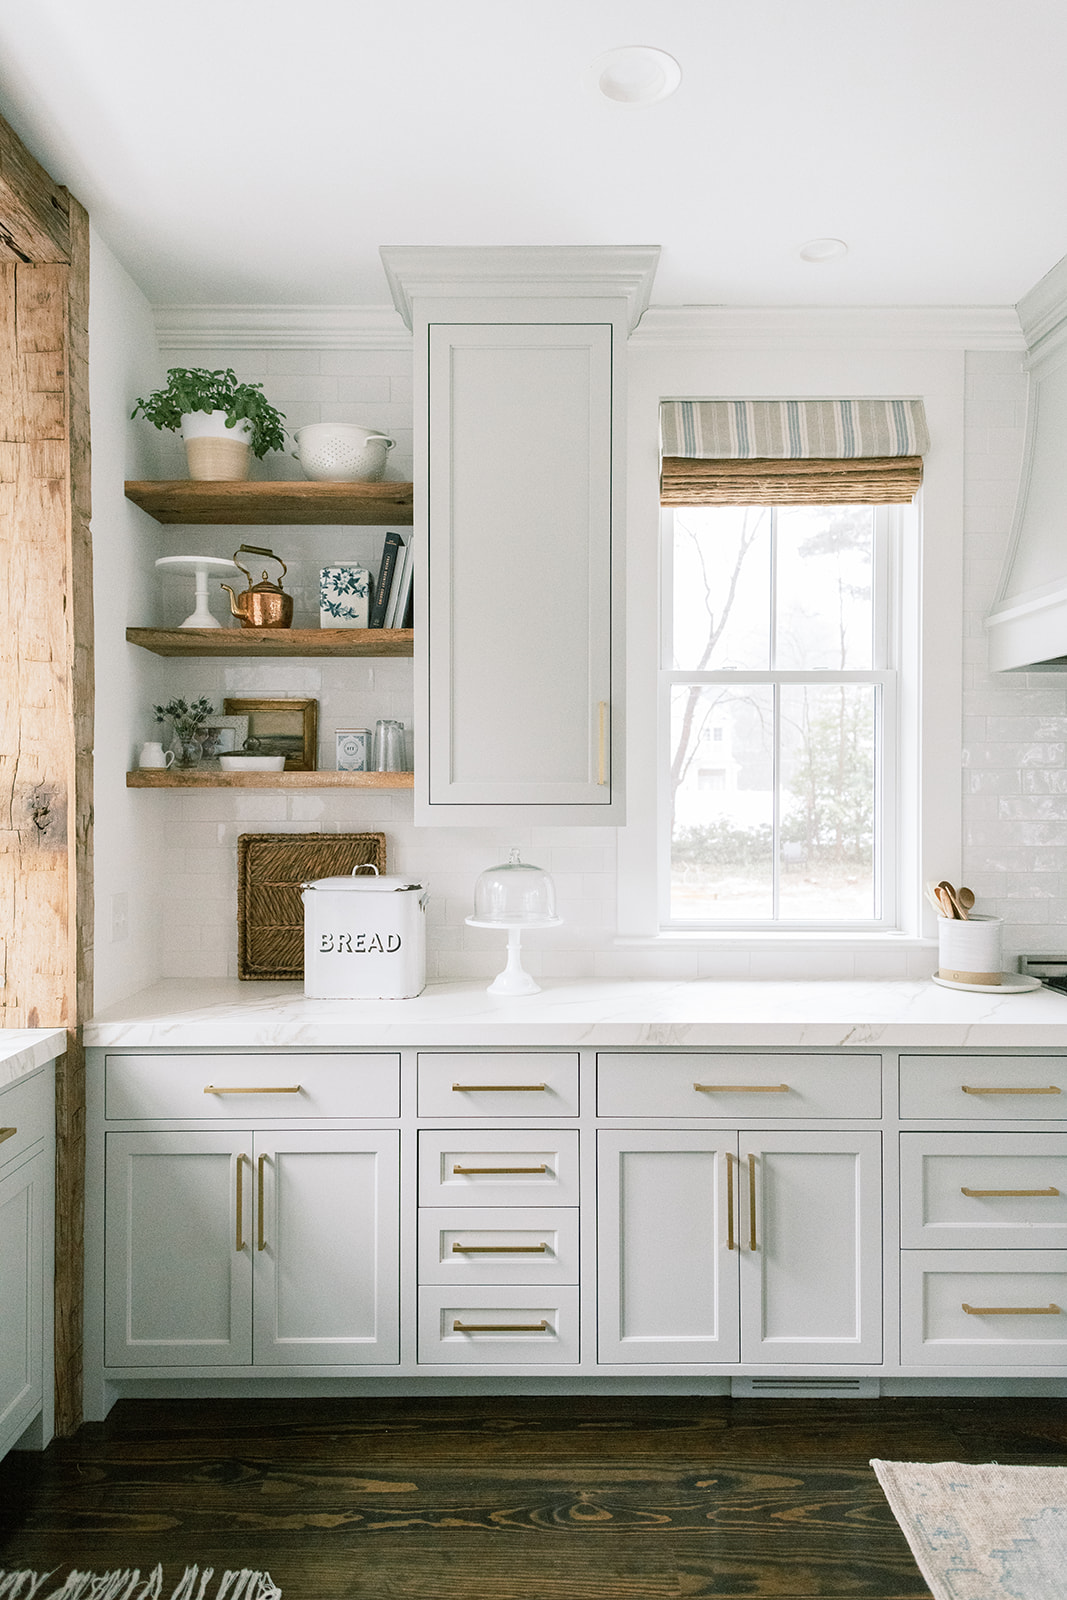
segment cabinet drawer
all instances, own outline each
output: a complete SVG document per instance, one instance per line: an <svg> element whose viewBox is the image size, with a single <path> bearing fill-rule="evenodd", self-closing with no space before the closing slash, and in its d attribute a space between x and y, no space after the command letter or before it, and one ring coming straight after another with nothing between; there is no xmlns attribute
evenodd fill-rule
<svg viewBox="0 0 1067 1600"><path fill-rule="evenodd" d="M419 1282L426 1284L576 1284L578 1280L578 1212L574 1208L513 1208L421 1209L419 1219Z"/></svg>
<svg viewBox="0 0 1067 1600"><path fill-rule="evenodd" d="M1067 1145L1061 1134L915 1134L901 1135L901 1241L904 1248L1000 1249L1067 1248Z"/></svg>
<svg viewBox="0 0 1067 1600"><path fill-rule="evenodd" d="M105 1063L105 1115L110 1120L207 1119L238 1119L244 1123L271 1118L394 1117L399 1114L399 1058L396 1054L352 1055L264 1054L202 1055L111 1055Z"/></svg>
<svg viewBox="0 0 1067 1600"><path fill-rule="evenodd" d="M903 1253L901 1290L902 1362L942 1366L1062 1366L1067 1359L1067 1252L1037 1251L1028 1253L1024 1264L1014 1252L921 1252Z"/></svg>
<svg viewBox="0 0 1067 1600"><path fill-rule="evenodd" d="M576 1054L494 1052L490 1053L425 1053L418 1056L418 1114L433 1117L471 1116L504 1118L574 1116L578 1115L578 1059Z"/></svg>
<svg viewBox="0 0 1067 1600"><path fill-rule="evenodd" d="M881 1060L879 1056L844 1057L831 1055L698 1053L686 1054L602 1054L598 1056L598 1113L602 1116L655 1116L745 1119L878 1117L881 1105Z"/></svg>
<svg viewBox="0 0 1067 1600"><path fill-rule="evenodd" d="M36 1143L47 1136L54 1121L54 1107L50 1072L38 1072L19 1080L0 1092L0 1171L19 1160Z"/></svg>
<svg viewBox="0 0 1067 1600"><path fill-rule="evenodd" d="M965 1120L1051 1120L1067 1118L1067 1073L1063 1057L960 1055L949 1057L916 1054L900 1057L900 1113L902 1117Z"/></svg>
<svg viewBox="0 0 1067 1600"><path fill-rule="evenodd" d="M421 1206L576 1206L578 1202L578 1132L570 1130L465 1130L422 1131L419 1136L419 1198Z"/></svg>
<svg viewBox="0 0 1067 1600"><path fill-rule="evenodd" d="M420 1362L465 1365L499 1364L511 1367L576 1364L579 1359L578 1291L576 1287L552 1287L547 1293L529 1286L468 1288L422 1288L419 1292L419 1323L418 1350Z"/></svg>

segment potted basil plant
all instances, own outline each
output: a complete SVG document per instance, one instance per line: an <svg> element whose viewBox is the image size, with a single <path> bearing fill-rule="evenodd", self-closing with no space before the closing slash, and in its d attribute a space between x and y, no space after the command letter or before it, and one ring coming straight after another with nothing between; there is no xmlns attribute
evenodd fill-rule
<svg viewBox="0 0 1067 1600"><path fill-rule="evenodd" d="M282 450L285 444L284 415L268 402L261 383L240 383L232 369L169 368L166 386L135 402L131 417L141 414L158 429L181 432L185 445L190 478L198 480L240 480L249 477L251 455L261 458L270 450Z"/></svg>

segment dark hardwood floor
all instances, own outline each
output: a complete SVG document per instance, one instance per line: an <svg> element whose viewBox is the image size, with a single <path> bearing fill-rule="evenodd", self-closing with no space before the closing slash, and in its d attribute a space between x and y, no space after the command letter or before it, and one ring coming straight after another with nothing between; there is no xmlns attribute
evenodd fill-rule
<svg viewBox="0 0 1067 1600"><path fill-rule="evenodd" d="M571 1398L277 1402L121 1402L103 1425L90 1425L40 1455L20 1454L0 1463L0 1568L105 1570L162 1563L168 1583L188 1564L267 1569L288 1600L798 1600L916 1600L929 1595L868 1463L871 1458L1067 1464L1067 1401L599 1399Z"/></svg>

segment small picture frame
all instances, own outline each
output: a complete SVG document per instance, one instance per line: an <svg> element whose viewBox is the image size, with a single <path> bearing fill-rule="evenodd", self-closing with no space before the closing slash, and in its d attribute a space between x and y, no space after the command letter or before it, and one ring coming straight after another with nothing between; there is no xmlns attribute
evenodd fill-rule
<svg viewBox="0 0 1067 1600"><path fill-rule="evenodd" d="M317 739L318 705L315 699L281 698L225 698L224 709L228 716L248 718L247 746L256 753L268 755L285 755L285 771L317 771Z"/></svg>
<svg viewBox="0 0 1067 1600"><path fill-rule="evenodd" d="M248 716L229 716L213 713L204 728L203 753L205 761L216 759L221 755L241 751L248 736Z"/></svg>

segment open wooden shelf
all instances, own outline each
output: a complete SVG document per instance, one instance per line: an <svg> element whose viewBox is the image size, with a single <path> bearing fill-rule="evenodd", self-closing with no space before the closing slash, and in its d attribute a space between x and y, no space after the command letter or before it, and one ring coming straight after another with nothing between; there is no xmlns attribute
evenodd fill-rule
<svg viewBox="0 0 1067 1600"><path fill-rule="evenodd" d="M163 657L271 657L292 656L315 657L410 657L413 653L413 629L302 629L190 628L160 629L127 627L126 640Z"/></svg>
<svg viewBox="0 0 1067 1600"><path fill-rule="evenodd" d="M413 484L394 482L358 483L295 481L199 481L185 479L160 481L126 481L125 495L162 524L229 525L299 524L306 525L411 525L413 521Z"/></svg>
<svg viewBox="0 0 1067 1600"><path fill-rule="evenodd" d="M225 772L215 768L200 768L178 771L171 769L139 769L127 772L126 785L132 788L235 788L239 787L294 789L338 788L389 789L412 789L414 785L414 772L341 772L335 771Z"/></svg>

